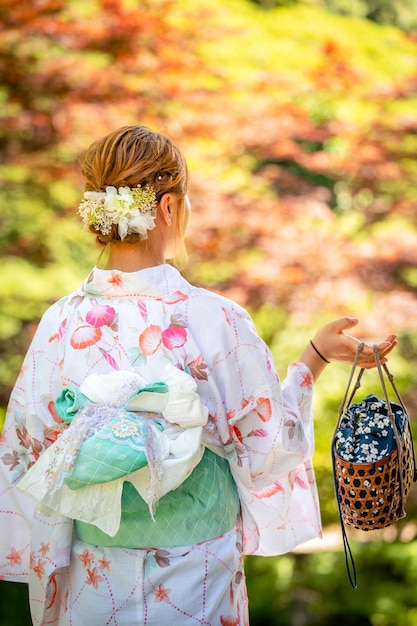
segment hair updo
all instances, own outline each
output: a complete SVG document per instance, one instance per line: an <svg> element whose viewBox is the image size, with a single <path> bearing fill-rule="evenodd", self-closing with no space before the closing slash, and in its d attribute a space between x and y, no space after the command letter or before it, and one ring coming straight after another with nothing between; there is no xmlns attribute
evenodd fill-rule
<svg viewBox="0 0 417 626"><path fill-rule="evenodd" d="M184 199L188 189L188 171L185 159L181 152L170 139L143 126L136 125L122 127L91 144L78 158L85 181L85 191L104 192L107 186L121 187L126 186L132 188L140 185L145 188L148 184L156 193L156 199L158 204L165 193L174 193L179 197L177 227L177 236L183 239L184 209ZM89 230L95 234L99 243L105 245L110 242L120 241L117 225L113 225L111 232L105 236L91 225ZM135 243L141 241L138 234L132 233L127 235L123 241Z"/></svg>

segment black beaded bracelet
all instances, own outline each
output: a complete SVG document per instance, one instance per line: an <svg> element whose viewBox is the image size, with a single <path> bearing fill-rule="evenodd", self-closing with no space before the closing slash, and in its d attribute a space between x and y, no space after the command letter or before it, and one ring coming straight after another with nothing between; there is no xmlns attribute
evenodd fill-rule
<svg viewBox="0 0 417 626"><path fill-rule="evenodd" d="M313 348L317 354L321 359L327 363L330 363L330 361L325 358L319 351L314 344L312 340L310 340L310 343Z"/></svg>

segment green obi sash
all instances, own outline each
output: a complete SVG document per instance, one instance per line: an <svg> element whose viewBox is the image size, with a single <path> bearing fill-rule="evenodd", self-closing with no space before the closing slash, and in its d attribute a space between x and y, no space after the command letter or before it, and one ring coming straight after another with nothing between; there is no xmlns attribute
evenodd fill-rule
<svg viewBox="0 0 417 626"><path fill-rule="evenodd" d="M93 525L75 519L76 532L80 540L92 545L107 547L142 548L169 547L193 544L213 539L231 530L235 524L239 513L239 499L236 486L227 461L206 448L202 459L190 475L178 488L162 497L156 508L154 522L151 518L148 505L141 497L131 483L125 481L122 496L122 512L120 528L115 536L111 537Z"/></svg>

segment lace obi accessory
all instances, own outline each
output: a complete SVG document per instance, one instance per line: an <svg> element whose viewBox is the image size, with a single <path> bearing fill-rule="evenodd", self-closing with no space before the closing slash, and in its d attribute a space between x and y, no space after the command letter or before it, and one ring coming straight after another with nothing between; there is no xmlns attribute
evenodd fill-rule
<svg viewBox="0 0 417 626"><path fill-rule="evenodd" d="M201 404L196 384L190 375L168 363L159 382L147 383L137 372L117 371L104 375L93 374L86 379L77 391L66 387L55 401L55 408L59 415L69 426L28 471L18 484L19 489L40 502L43 510L49 509L56 513L94 525L110 536L115 536L120 526L123 483L128 480L147 503L152 517L158 500L172 490L176 489L191 473L203 456L202 431L208 417L208 409Z"/></svg>

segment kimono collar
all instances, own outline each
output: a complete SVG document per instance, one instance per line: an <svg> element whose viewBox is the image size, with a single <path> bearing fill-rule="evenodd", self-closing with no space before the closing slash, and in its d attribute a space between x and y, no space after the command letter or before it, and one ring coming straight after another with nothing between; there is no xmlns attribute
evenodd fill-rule
<svg viewBox="0 0 417 626"><path fill-rule="evenodd" d="M83 294L108 298L133 298L143 297L159 299L165 298L174 291L187 289L189 285L182 277L178 270L167 264L156 266L140 270L136 272L124 272L117 270L104 270L97 267L93 268L89 275L82 284L80 289Z"/></svg>

